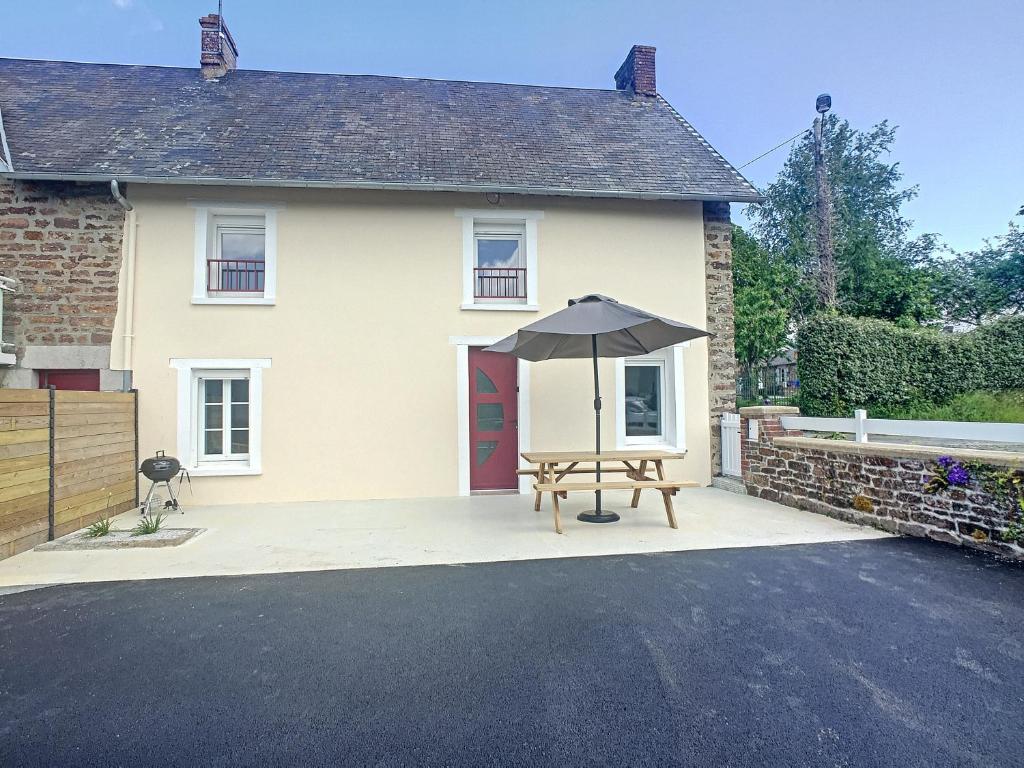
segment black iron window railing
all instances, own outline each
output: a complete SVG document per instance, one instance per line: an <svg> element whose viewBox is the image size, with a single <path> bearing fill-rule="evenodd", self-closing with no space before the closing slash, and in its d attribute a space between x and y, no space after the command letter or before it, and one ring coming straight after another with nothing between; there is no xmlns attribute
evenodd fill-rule
<svg viewBox="0 0 1024 768"><path fill-rule="evenodd" d="M474 269L474 299L526 299L527 295L526 276L527 268L513 268L479 267Z"/></svg>

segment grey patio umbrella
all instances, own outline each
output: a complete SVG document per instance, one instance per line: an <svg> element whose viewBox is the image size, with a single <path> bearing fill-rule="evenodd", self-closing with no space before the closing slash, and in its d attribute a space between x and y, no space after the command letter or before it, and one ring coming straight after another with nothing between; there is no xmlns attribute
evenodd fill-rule
<svg viewBox="0 0 1024 768"><path fill-rule="evenodd" d="M606 296L592 294L568 301L568 307L523 328L489 347L485 351L507 353L528 361L568 358L593 358L596 454L601 454L600 435L601 404L598 357L615 358L644 354L696 338L713 336L708 332L687 324L664 318L618 302ZM618 514L602 512L601 490L595 492L595 511L578 514L577 520L596 523L613 522L619 519ZM601 464L597 461L595 473L597 482L601 481Z"/></svg>

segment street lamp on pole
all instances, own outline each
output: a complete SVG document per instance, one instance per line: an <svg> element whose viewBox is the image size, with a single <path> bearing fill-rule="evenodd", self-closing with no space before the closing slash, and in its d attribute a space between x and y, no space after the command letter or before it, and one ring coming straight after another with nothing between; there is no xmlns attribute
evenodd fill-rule
<svg viewBox="0 0 1024 768"><path fill-rule="evenodd" d="M834 310L837 305L837 272L832 233L832 218L830 192L824 159L823 138L823 120L825 115L831 108L831 96L824 92L816 98L816 110L818 114L813 123L815 180L816 184L817 251L818 259L818 295L821 306L827 310Z"/></svg>

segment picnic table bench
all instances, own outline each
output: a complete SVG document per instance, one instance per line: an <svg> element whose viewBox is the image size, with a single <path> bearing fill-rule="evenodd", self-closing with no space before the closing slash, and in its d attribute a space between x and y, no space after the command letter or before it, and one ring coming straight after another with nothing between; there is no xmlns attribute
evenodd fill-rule
<svg viewBox="0 0 1024 768"><path fill-rule="evenodd" d="M559 498L566 498L569 492L607 490L633 490L630 507L637 508L641 491L649 489L661 492L669 525L673 529L678 528L671 497L681 488L700 486L696 482L666 480L663 465L664 461L684 458L685 454L652 450L617 450L598 454L592 451L546 452L525 452L520 455L527 462L537 466L518 470L519 475L534 475L535 510L540 511L543 493L551 492L555 532L562 534L559 505ZM562 482L565 477L581 474L596 474L596 462L602 462L601 474L625 474L628 479L596 482ZM653 465L657 478L648 477L648 464ZM595 464L580 468L579 464Z"/></svg>

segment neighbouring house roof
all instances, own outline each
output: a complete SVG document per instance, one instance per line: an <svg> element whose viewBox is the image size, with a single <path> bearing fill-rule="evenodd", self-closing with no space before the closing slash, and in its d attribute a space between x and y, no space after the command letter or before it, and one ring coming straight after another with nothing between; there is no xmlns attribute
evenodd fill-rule
<svg viewBox="0 0 1024 768"><path fill-rule="evenodd" d="M786 348L777 356L771 359L768 364L769 367L780 367L789 365L793 365L797 363L797 350L794 348Z"/></svg>
<svg viewBox="0 0 1024 768"><path fill-rule="evenodd" d="M27 178L118 179L129 181L464 190L619 197L758 201L758 192L663 99L620 90L597 90L357 75L335 75L236 70L217 80L205 80L198 69L0 59L0 106L14 175Z"/></svg>

